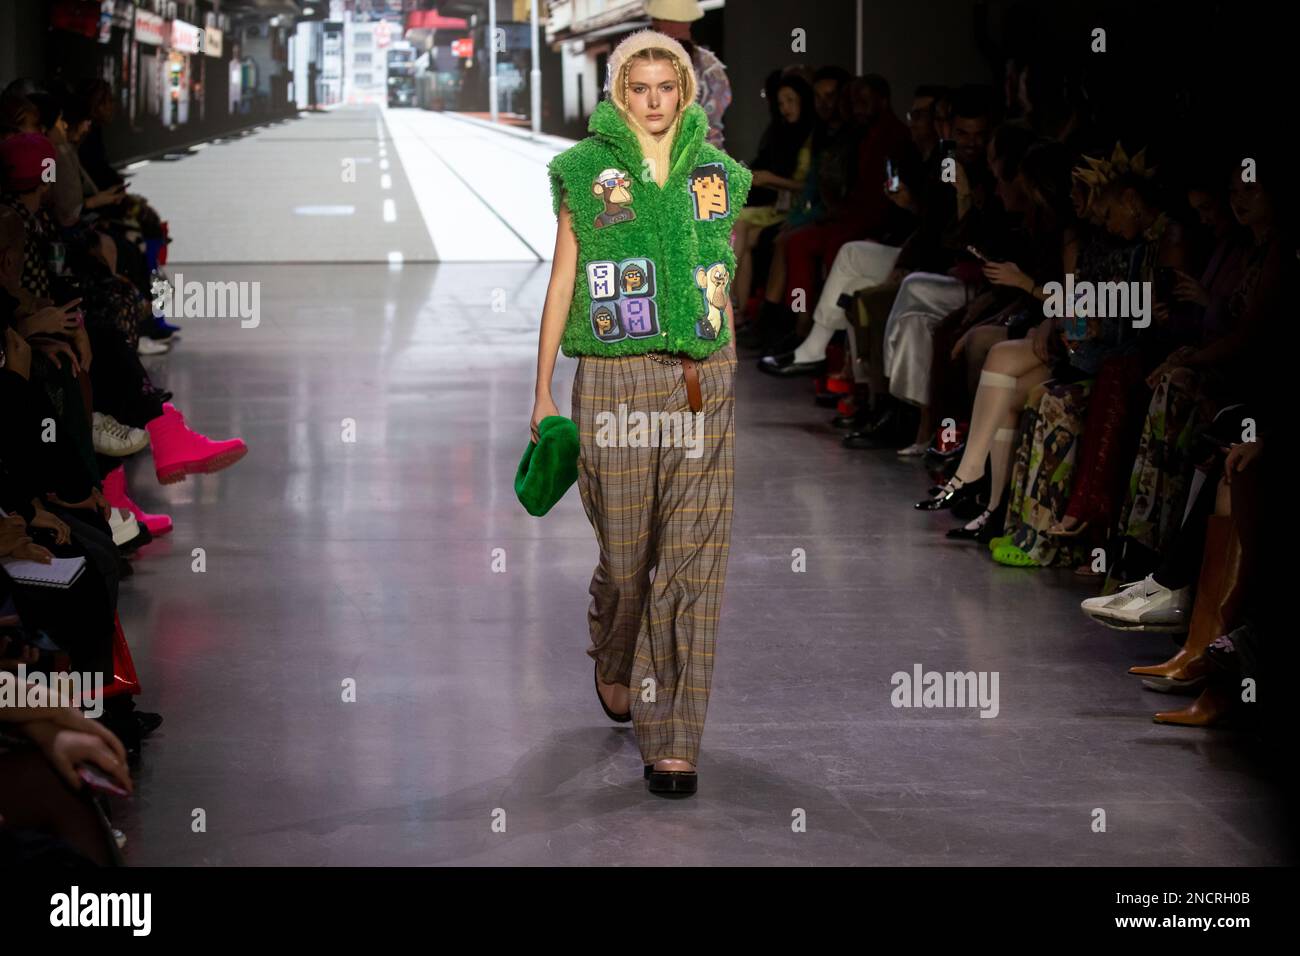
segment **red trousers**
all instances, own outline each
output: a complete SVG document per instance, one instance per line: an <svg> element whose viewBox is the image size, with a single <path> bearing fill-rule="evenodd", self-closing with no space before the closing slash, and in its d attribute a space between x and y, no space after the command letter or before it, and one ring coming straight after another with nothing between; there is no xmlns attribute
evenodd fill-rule
<svg viewBox="0 0 1300 956"><path fill-rule="evenodd" d="M824 276L839 250L845 243L864 236L865 224L855 220L836 220L823 223L815 223L792 230L784 239L787 268L785 304L793 309L795 290L804 290L803 310L810 313L815 305Z"/></svg>

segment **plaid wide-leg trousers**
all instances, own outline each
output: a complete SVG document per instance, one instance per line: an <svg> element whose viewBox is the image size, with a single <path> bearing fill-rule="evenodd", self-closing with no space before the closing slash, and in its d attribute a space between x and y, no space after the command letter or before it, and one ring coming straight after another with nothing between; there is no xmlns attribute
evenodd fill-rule
<svg viewBox="0 0 1300 956"><path fill-rule="evenodd" d="M601 681L630 686L633 724L644 763L672 757L697 763L711 683L713 657L729 551L733 502L734 386L737 358L731 343L697 363L702 399L701 413L691 412L681 364L666 365L648 356L580 356L572 392L572 412L580 437L578 485L584 508L596 534L600 555L590 586L590 656L596 661ZM663 412L683 428L663 426L655 439L619 423L640 411L652 422Z"/></svg>

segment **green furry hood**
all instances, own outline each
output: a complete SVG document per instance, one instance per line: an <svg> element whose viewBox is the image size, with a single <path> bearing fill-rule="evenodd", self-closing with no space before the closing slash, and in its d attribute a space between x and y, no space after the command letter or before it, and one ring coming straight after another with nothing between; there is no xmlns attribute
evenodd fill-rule
<svg viewBox="0 0 1300 956"><path fill-rule="evenodd" d="M602 145L623 165L637 171L641 170L644 157L636 135L623 119L617 107L607 99L602 99L589 118L588 131L593 135L555 158L549 166L553 212L558 215L564 185L561 177L556 175L559 161L582 148L585 144ZM692 153L705 143L708 130L708 114L697 104L692 104L682 114L679 127L671 152L673 167L670 176L676 171L688 151Z"/></svg>

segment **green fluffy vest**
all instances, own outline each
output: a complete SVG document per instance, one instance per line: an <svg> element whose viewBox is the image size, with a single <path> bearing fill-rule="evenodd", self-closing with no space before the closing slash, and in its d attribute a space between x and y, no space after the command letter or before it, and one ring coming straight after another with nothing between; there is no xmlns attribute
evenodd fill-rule
<svg viewBox="0 0 1300 956"><path fill-rule="evenodd" d="M704 358L730 341L724 312L736 263L729 236L736 216L744 205L752 178L748 169L705 141L708 115L696 104L685 109L671 152L672 166L662 188L644 165L640 144L612 103L603 99L589 121L590 136L554 158L548 166L554 210L558 214L562 200L569 207L578 244L578 263L572 305L560 347L565 355L629 355L652 351L683 352L695 358Z"/></svg>

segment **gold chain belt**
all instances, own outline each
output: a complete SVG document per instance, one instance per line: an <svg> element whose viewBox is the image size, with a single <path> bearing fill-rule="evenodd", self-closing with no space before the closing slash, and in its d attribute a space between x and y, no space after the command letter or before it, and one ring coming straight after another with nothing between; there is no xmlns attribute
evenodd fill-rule
<svg viewBox="0 0 1300 956"><path fill-rule="evenodd" d="M667 366L675 366L681 364L681 358L660 352L646 352L645 355L660 364Z"/></svg>

